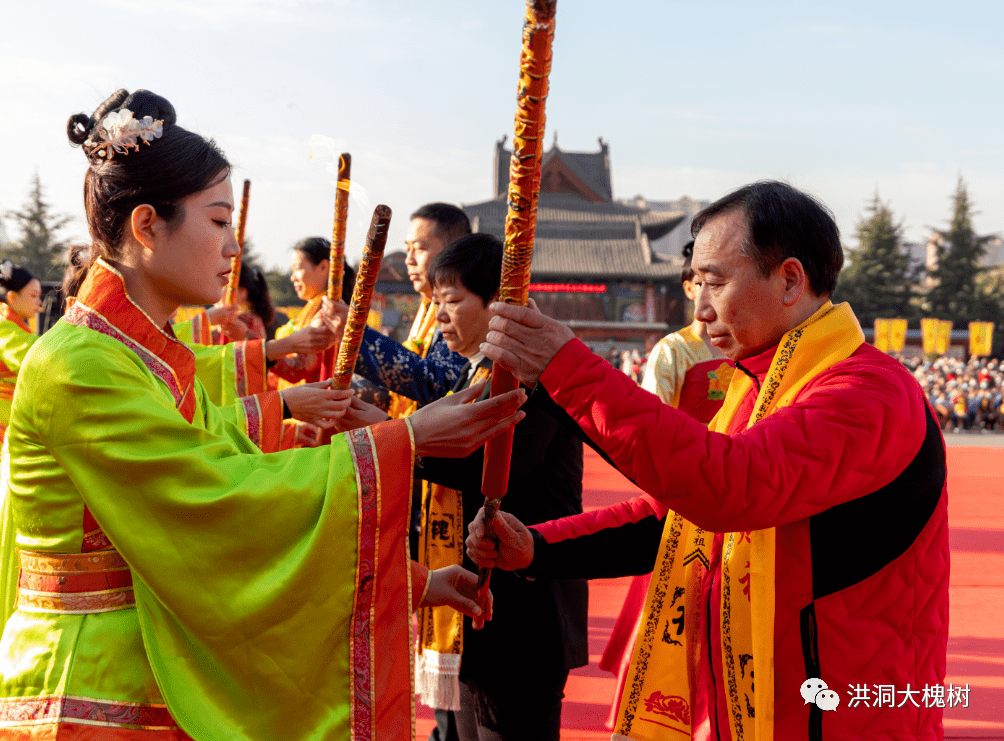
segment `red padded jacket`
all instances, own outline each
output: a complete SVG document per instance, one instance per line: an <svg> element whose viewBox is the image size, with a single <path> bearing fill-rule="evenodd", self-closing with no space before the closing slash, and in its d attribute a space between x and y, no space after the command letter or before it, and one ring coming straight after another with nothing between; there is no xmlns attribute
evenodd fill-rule
<svg viewBox="0 0 1004 741"><path fill-rule="evenodd" d="M720 533L776 527L775 696L775 739L942 739L942 710L923 700L923 688L942 685L946 671L949 560L945 450L941 431L917 383L900 363L867 345L810 381L791 404L745 430L756 392L749 392L729 434L714 433L640 388L574 339L550 362L539 382L572 418L589 441L640 488L701 527ZM652 569L661 527L649 508L629 503L535 526L537 548L529 574L590 578L644 572ZM724 710L724 694L713 657L720 642L714 598L721 568L710 571L704 586L712 607L701 617L712 636L700 675L711 713L710 738L729 739L729 724L716 722ZM837 710L825 713L799 696L803 681L819 676L842 696ZM774 353L774 349L739 363L738 369L762 382ZM895 707L873 702L877 686L895 687ZM852 701L867 685L871 702Z"/></svg>

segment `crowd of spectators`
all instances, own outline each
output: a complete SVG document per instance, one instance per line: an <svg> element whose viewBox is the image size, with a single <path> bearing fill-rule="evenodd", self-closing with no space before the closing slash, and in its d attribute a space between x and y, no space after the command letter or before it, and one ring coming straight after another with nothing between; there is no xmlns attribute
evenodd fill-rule
<svg viewBox="0 0 1004 741"><path fill-rule="evenodd" d="M925 391L945 431L959 432L964 431L981 432L1004 431L1004 364L995 359L973 357L967 362L960 359L943 356L932 360L917 357L901 360L912 372Z"/></svg>

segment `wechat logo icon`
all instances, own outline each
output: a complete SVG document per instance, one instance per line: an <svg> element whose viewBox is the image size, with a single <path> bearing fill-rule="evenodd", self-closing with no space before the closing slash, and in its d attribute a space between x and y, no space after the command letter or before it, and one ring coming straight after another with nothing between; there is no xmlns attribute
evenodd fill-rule
<svg viewBox="0 0 1004 741"><path fill-rule="evenodd" d="M827 711L833 711L838 707L840 700L839 695L834 691L829 689L826 683L822 680L818 678L810 678L801 684L800 693L806 704L813 703L822 710Z"/></svg>

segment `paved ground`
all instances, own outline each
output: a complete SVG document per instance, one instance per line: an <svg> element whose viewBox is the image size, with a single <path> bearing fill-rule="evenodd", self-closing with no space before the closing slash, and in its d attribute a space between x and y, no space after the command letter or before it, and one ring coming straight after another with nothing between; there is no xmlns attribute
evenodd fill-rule
<svg viewBox="0 0 1004 741"><path fill-rule="evenodd" d="M945 713L946 739L975 739L1004 741L1004 435L973 435L949 434L949 506L952 571L950 586L951 614L946 684L969 685L969 708L953 708ZM604 726L616 680L597 666L626 593L628 579L596 580L590 583L590 665L574 671L566 688L562 737L563 741L582 741L611 738ZM601 507L634 495L638 490L597 456L587 450L584 504L589 508ZM420 741L426 740L433 724L431 711L419 704L417 730Z"/></svg>

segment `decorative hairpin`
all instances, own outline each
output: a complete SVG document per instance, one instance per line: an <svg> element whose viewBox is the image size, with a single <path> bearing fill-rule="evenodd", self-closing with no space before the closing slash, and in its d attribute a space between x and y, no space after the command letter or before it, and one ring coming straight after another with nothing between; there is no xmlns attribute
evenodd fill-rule
<svg viewBox="0 0 1004 741"><path fill-rule="evenodd" d="M130 147L139 150L141 143L151 144L151 140L160 138L163 134L163 121L147 116L140 120L134 118L132 111L125 109L108 113L98 126L95 133L101 139L92 144L92 154L111 160L115 153L127 154Z"/></svg>
<svg viewBox="0 0 1004 741"><path fill-rule="evenodd" d="M12 276L14 265L8 258L0 264L0 279L5 280L10 280Z"/></svg>

